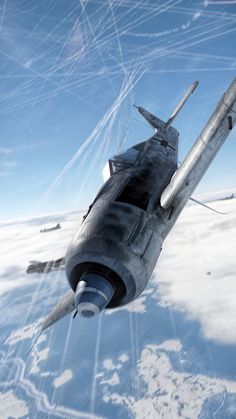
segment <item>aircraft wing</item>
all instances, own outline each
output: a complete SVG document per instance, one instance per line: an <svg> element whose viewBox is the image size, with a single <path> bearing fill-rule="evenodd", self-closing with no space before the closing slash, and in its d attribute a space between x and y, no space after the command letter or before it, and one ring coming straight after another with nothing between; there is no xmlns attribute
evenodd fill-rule
<svg viewBox="0 0 236 419"><path fill-rule="evenodd" d="M191 196L193 192L203 176L205 172L236 123L236 78L235 78L221 99L215 111L207 123L180 167L174 174L170 182L162 193L160 203L163 208L175 208L179 203L183 206Z"/></svg>

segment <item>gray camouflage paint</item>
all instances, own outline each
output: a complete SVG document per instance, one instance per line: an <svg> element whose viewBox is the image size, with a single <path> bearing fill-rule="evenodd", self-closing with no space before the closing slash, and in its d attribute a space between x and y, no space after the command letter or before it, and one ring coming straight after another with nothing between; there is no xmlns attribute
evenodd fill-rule
<svg viewBox="0 0 236 419"><path fill-rule="evenodd" d="M66 256L66 272L71 288L47 317L43 323L41 331L47 328L70 312L75 309L74 292L82 274L88 263L90 267L104 266L114 273L114 280L123 284L122 292L118 293L108 307L121 306L135 299L145 288L152 273L162 248L162 244L203 175L233 127L236 120L236 79L234 79L179 169L177 169L178 153L178 133L173 127L169 126L190 94L194 91L198 83L193 83L187 93L178 105L167 123L159 119L141 107L137 109L155 130L155 134L148 140L132 147L131 154L127 153L128 158L136 149L137 156L135 161L125 165L124 169L112 174L99 192L84 219L78 234L69 246ZM148 206L145 210L129 203L119 202L119 195L131 179L138 179L136 190L138 196L142 190L148 193L149 197ZM123 159L126 153L122 153L113 160Z"/></svg>

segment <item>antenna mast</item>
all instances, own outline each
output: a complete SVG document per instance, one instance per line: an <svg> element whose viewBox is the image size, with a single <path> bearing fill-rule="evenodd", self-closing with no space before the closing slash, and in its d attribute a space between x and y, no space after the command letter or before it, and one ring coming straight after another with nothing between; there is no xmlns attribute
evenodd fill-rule
<svg viewBox="0 0 236 419"><path fill-rule="evenodd" d="M194 82L193 82L183 97L179 102L168 120L166 124L166 130L168 130L170 126L183 106L189 97L195 90L200 82L196 81Z"/></svg>

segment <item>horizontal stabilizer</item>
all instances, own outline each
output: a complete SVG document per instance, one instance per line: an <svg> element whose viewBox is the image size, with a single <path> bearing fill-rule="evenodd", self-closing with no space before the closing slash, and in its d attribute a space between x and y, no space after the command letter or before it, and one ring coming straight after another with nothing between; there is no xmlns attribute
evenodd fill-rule
<svg viewBox="0 0 236 419"><path fill-rule="evenodd" d="M190 197L217 153L234 126L236 122L236 78L235 78L224 95L222 97L215 111L207 123L180 167L174 174L170 182L162 193L160 202L162 207L167 210L175 201L176 206L180 201L182 206Z"/></svg>
<svg viewBox="0 0 236 419"><path fill-rule="evenodd" d="M151 126L156 130L164 129L166 124L165 123L165 122L156 117L156 116L148 111L144 108L140 106L136 106L134 103L134 107L136 107L138 111Z"/></svg>

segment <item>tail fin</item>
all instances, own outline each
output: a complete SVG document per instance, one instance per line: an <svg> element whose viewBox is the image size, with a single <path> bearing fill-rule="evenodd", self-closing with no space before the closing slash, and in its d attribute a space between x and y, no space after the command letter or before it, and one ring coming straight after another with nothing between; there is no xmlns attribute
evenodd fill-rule
<svg viewBox="0 0 236 419"><path fill-rule="evenodd" d="M144 108L143 107L134 105L140 113L155 130L167 131L171 125L177 115L189 97L195 90L200 82L196 81L191 84L191 85L181 100L180 100L175 109L166 123L155 116Z"/></svg>

